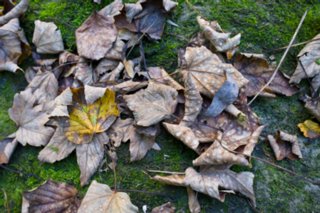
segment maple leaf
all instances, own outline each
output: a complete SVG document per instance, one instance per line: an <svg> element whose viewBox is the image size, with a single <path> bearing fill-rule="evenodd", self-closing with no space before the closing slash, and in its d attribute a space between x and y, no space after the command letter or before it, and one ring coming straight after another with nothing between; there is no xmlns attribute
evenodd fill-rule
<svg viewBox="0 0 320 213"><path fill-rule="evenodd" d="M315 138L319 138L320 136L320 125L318 123L311 120L307 120L302 123L299 123L298 126L300 130L303 134L306 137L314 139Z"/></svg>
<svg viewBox="0 0 320 213"><path fill-rule="evenodd" d="M78 208L80 205L80 201L77 197L78 192L76 188L72 186L65 183L51 181L50 179L43 184L35 189L23 193L22 209L21 211L22 213L45 212L65 212L76 213Z"/></svg>
<svg viewBox="0 0 320 213"><path fill-rule="evenodd" d="M80 177L81 185L87 184L90 178L97 169L104 156L104 145L108 143L109 139L105 132L112 124L116 119L119 113L115 99L115 93L109 89L86 86L84 88L72 89L63 93L55 99L55 108L53 111L55 113L57 124L56 131L46 147L39 153L39 160L52 163L64 159L74 150L76 150L77 160L81 173ZM70 93L73 95L70 98Z"/></svg>
<svg viewBox="0 0 320 213"><path fill-rule="evenodd" d="M58 30L57 26L52 22L43 22L39 20L35 20L35 28L32 41L35 45L37 48L37 53L56 54L64 51L64 47L62 38L60 30Z"/></svg>
<svg viewBox="0 0 320 213"><path fill-rule="evenodd" d="M134 94L130 95L125 95L124 98L130 110L132 110L136 121L138 125L145 126L149 126L157 123L162 120L170 117L174 113L177 103L177 98L178 94L176 90L168 86L161 84L155 83L151 81L146 89L138 91Z"/></svg>
<svg viewBox="0 0 320 213"><path fill-rule="evenodd" d="M120 192L112 191L108 185L102 184L96 181L92 181L85 196L82 201L78 211L78 213L96 212L115 213L138 213L138 208L132 204L129 196L125 192Z"/></svg>

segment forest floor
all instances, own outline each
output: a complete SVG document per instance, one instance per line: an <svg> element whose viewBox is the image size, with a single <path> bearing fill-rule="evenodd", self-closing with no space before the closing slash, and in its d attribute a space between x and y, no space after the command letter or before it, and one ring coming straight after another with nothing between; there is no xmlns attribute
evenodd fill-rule
<svg viewBox="0 0 320 213"><path fill-rule="evenodd" d="M159 42L144 41L145 52L148 66L162 66L168 71L174 71L177 66L177 55L179 48L184 48L190 39L199 29L195 16L200 15L209 20L217 20L225 31L235 33L242 32L240 51L245 52L263 53L268 56L274 55L278 62L284 51L273 51L279 47L286 46L289 42L301 17L306 9L310 9L305 21L297 37L296 42L301 42L311 39L320 32L320 3L316 0L296 0L280 1L272 0L262 1L251 0L235 1L213 0L209 1L201 0L179 0L179 5L168 18L180 26L176 27L167 24L164 35ZM275 99L259 98L253 103L253 109L261 119L261 123L267 125L253 154L254 155L294 171L298 175L294 176L256 159L252 159L252 168L233 167L233 171L250 171L255 174L254 187L257 200L257 210L264 212L320 212L320 187L304 181L302 177L320 178L320 140L305 139L297 128L297 124L311 117L306 111L299 99L300 93L292 97L284 97L280 96ZM152 208L170 200L180 212L188 212L187 195L184 188L168 186L156 182L150 179L143 171L149 169L173 171L183 171L190 165L195 154L163 130L157 139L162 151L150 151L144 159L130 164L128 145L122 145L119 151L119 161L117 175L117 182L120 189L129 193L133 203L141 209L144 204ZM7 209L11 212L19 212L21 208L22 192L38 186L47 179L67 182L75 185L83 196L88 187L81 188L79 181L80 173L74 153L66 159L54 164L42 163L36 158L41 148L25 147L19 145L7 167L16 171L23 171L23 173L17 173L0 168L0 211ZM62 32L66 48L76 52L74 32L91 13L107 5L110 1L103 0L100 6L89 0L31 0L30 8L22 19L22 26L25 30L29 41L31 41L34 27L34 20L51 21L55 22ZM10 120L7 112L12 104L14 94L24 88L26 84L22 73L16 74L0 72L0 139L14 132L16 127L14 123ZM265 139L268 134L274 134L279 129L298 136L303 156L302 160L295 161L285 160L277 162L269 145ZM245 198L229 195L224 203L200 194L200 202L203 212L254 212ZM293 73L296 65L296 57L302 46L292 48L280 70L288 74ZM113 184L113 172L102 169L107 166L103 164L103 168L94 175L92 179L111 185ZM23 68L27 67L30 62L24 62Z"/></svg>

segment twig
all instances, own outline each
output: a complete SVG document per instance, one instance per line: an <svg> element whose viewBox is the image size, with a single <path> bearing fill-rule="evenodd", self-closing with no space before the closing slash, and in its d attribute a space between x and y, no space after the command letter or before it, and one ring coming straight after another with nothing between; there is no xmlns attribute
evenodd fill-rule
<svg viewBox="0 0 320 213"><path fill-rule="evenodd" d="M278 65L275 70L273 74L269 80L260 90L251 100L248 104L248 105L252 104L255 99L268 87L275 77L278 72L278 71L285 59L296 37L303 23L308 12L308 10L306 10L300 21L300 22L293 36L292 37L290 42Z"/></svg>
<svg viewBox="0 0 320 213"><path fill-rule="evenodd" d="M186 173L182 172L174 172L168 171L154 170L147 170L148 172L153 173L161 173L166 174L179 175L183 175Z"/></svg>
<svg viewBox="0 0 320 213"><path fill-rule="evenodd" d="M19 175L24 175L28 177L34 177L40 181L44 181L44 179L36 175L31 173L27 173L21 170L19 170L13 169L7 166L1 165L0 163L0 168L2 168L8 171L15 173Z"/></svg>
<svg viewBox="0 0 320 213"><path fill-rule="evenodd" d="M320 40L320 38L316 38L318 39L311 39L303 42L297 43L292 45L291 47L295 47L306 44L311 42ZM284 46L279 48L278 48L268 51L269 52L274 52L286 49L288 46Z"/></svg>

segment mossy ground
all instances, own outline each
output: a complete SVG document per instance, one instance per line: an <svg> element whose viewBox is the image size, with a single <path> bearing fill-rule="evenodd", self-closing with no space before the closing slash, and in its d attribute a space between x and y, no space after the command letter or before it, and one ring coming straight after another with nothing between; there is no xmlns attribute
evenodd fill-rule
<svg viewBox="0 0 320 213"><path fill-rule="evenodd" d="M178 27L167 25L162 40L155 42L145 41L144 45L148 66L161 66L170 71L176 70L177 62L177 55L178 49L184 47L189 39L199 30L195 18L200 15L210 20L217 20L224 29L233 33L242 32L242 37L240 48L242 52L250 52L274 54L278 60L283 52L272 52L273 49L287 45L305 9L309 8L310 10L296 41L299 42L308 40L320 32L320 2L313 0L278 1L274 0L262 1L247 0L237 1L215 1L195 0L185 1L179 0L179 5L169 18L180 26ZM141 208L145 204L152 207L168 201L173 202L180 212L188 212L186 191L182 188L167 186L152 181L143 171L149 169L155 169L173 171L182 171L190 165L196 155L163 130L157 140L162 148L161 152L150 151L143 161L130 163L129 158L128 145L123 145L119 151L119 162L117 174L117 187L129 193L134 203ZM80 173L76 161L75 154L60 162L53 164L40 163L36 158L40 148L18 146L8 167L12 169L24 171L20 174L0 169L0 211L19 212L21 207L21 193L26 190L34 188L47 179L72 183L80 190L80 196L84 195L88 187L80 188L79 183L79 177ZM299 135L300 142L304 158L300 161L288 161L276 162L269 146L262 138L253 154L292 170L301 175L320 179L319 167L320 163L320 140L313 140L303 139L296 126L298 122L310 117L298 100L298 95L291 97L279 97L273 100L260 98L253 104L254 111L260 116L263 123L268 125L262 136L272 133L279 129ZM234 167L236 171L248 170L255 173L255 190L257 198L257 210L265 212L320 212L320 190L317 186L307 183L298 178L278 170L274 167L253 159L251 168ZM99 5L95 4L90 0L31 0L31 5L27 13L22 20L22 26L26 30L27 38L31 41L34 25L33 21L37 19L44 21L54 21L62 31L63 38L67 49L76 51L74 32L89 15L110 2L105 0ZM0 140L15 130L14 124L7 115L7 110L12 104L14 93L23 89L26 84L21 74L0 73ZM229 195L224 204L205 196L199 194L203 212L252 212L250 206L244 198ZM295 58L301 47L291 48L291 50L281 71L291 74L296 64ZM101 182L112 186L114 182L113 172L105 171L106 165L103 165L93 178Z"/></svg>

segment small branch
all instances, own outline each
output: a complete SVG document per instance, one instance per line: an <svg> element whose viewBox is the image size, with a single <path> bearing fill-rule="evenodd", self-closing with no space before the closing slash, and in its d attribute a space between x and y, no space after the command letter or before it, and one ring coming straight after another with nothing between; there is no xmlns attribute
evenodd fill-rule
<svg viewBox="0 0 320 213"><path fill-rule="evenodd" d="M148 172L153 173L161 173L165 174L178 175L183 175L186 173L182 172L174 172L168 171L154 170L147 170Z"/></svg>
<svg viewBox="0 0 320 213"><path fill-rule="evenodd" d="M292 45L291 47L295 47L310 43L311 42L320 40L320 38L316 38L318 39L313 39L298 43ZM282 47L268 51L269 52L274 52L286 49L288 46L283 46L285 47Z"/></svg>
<svg viewBox="0 0 320 213"><path fill-rule="evenodd" d="M290 42L278 65L275 70L273 74L269 80L260 90L251 100L248 104L248 105L252 104L255 99L269 86L275 77L278 72L278 71L285 59L291 47L292 46L295 39L303 23L308 12L308 10L306 10L300 21L300 22L293 36L292 37Z"/></svg>

